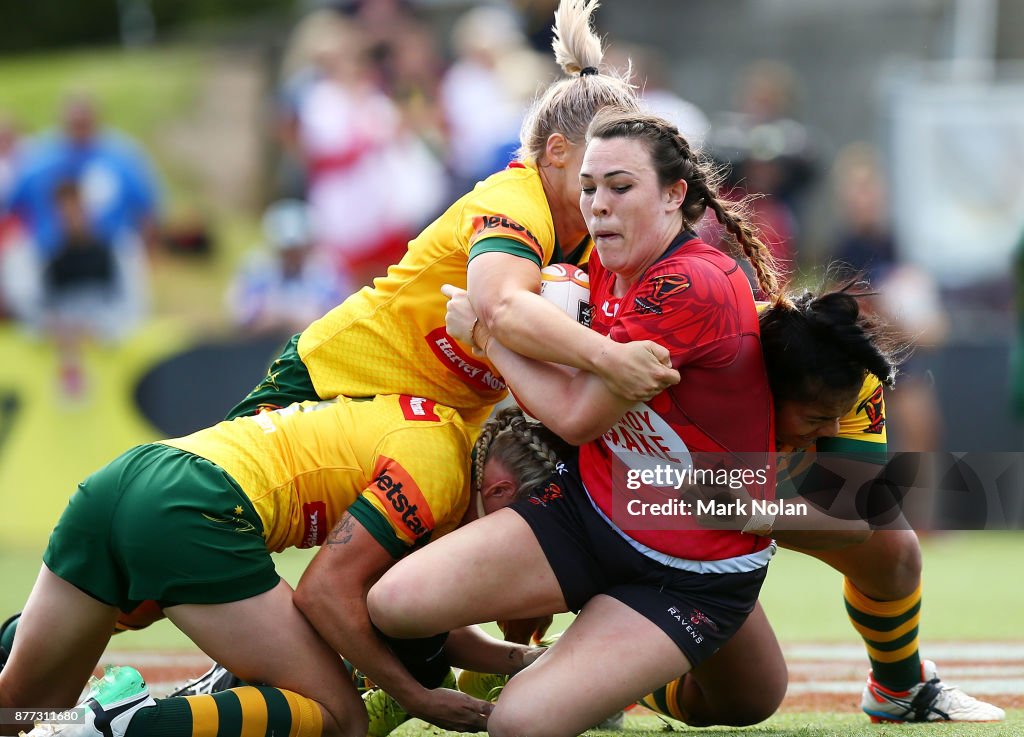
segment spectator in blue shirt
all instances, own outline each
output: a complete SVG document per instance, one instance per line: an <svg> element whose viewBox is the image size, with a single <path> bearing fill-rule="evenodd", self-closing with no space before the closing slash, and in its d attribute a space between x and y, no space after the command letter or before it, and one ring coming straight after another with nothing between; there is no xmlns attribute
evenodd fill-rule
<svg viewBox="0 0 1024 737"><path fill-rule="evenodd" d="M100 238L109 242L123 242L126 235L137 235L147 244L155 238L158 203L158 190L152 168L145 154L125 136L100 128L96 106L89 97L72 95L63 105L61 130L42 135L32 144L20 163L8 196L9 207L25 224L44 258L52 255L61 240L61 226L53 195L60 182L76 181L82 193L91 225Z"/></svg>
<svg viewBox="0 0 1024 737"><path fill-rule="evenodd" d="M20 221L26 232L32 258L25 260L23 279L41 285L42 276L65 240L65 225L58 208L57 188L72 181L78 188L88 227L98 241L111 248L129 289L126 306L134 319L144 314L148 291L146 250L156 244L159 194L155 176L146 155L124 135L101 128L95 103L88 96L76 95L67 98L62 109L61 127L32 141L20 158L7 197L7 209ZM20 316L29 321L38 316L30 302Z"/></svg>

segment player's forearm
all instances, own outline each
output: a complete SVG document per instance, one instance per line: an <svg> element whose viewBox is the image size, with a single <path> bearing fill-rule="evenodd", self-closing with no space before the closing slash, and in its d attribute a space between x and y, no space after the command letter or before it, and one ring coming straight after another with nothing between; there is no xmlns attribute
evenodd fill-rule
<svg viewBox="0 0 1024 737"><path fill-rule="evenodd" d="M594 372L609 349L610 339L582 325L539 295L525 290L519 290L503 299L489 311L485 309L481 317L490 335L515 352L533 359L560 364L587 371Z"/></svg>
<svg viewBox="0 0 1024 737"><path fill-rule="evenodd" d="M566 367L529 358L516 353L493 338L487 342L486 355L506 379L524 409L569 443L579 445L594 439L610 428L629 406L608 391L595 375L583 372L575 373Z"/></svg>
<svg viewBox="0 0 1024 737"><path fill-rule="evenodd" d="M345 659L407 708L423 699L427 691L408 671L386 645L371 623L364 595L338 596L336 592L308 595L296 591L296 604L313 626L334 650L340 653Z"/></svg>
<svg viewBox="0 0 1024 737"><path fill-rule="evenodd" d="M452 631L444 647L445 654L451 665L473 671L506 675L513 675L524 668L531 660L537 648L496 639L478 627L472 626Z"/></svg>

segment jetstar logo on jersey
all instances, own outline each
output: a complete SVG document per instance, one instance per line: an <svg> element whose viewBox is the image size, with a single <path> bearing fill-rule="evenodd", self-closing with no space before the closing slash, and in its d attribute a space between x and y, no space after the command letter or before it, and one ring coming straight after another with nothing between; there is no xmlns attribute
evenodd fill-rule
<svg viewBox="0 0 1024 737"><path fill-rule="evenodd" d="M410 475L398 462L383 456L379 459L375 472L375 477L370 487L370 491L375 494L382 503L393 524L413 539L417 539L430 532L434 527L434 520L429 507L422 493Z"/></svg>
<svg viewBox="0 0 1024 737"><path fill-rule="evenodd" d="M540 256L543 256L543 249L534 235L526 228L520 225L506 216L498 214L478 216L473 220L474 230L473 242L493 237L503 237L524 242Z"/></svg>
<svg viewBox="0 0 1024 737"><path fill-rule="evenodd" d="M881 434L885 426L885 420L883 406L883 390L880 384L870 396L859 405L857 411L866 413L869 423L869 427L864 430L865 433L874 434Z"/></svg>
<svg viewBox="0 0 1024 737"><path fill-rule="evenodd" d="M440 417L435 413L436 402L420 397L415 397L402 395L399 399L399 403L403 412L405 419L411 421L425 421L440 422Z"/></svg>
<svg viewBox="0 0 1024 737"><path fill-rule="evenodd" d="M443 326L431 332L426 336L429 346L441 363L454 372L461 381L476 390L504 392L507 388L503 378L491 372L487 365L473 358L464 352L454 339L449 336Z"/></svg>
<svg viewBox="0 0 1024 737"><path fill-rule="evenodd" d="M309 548L321 545L325 540L327 532L326 509L325 502L306 502L302 508L304 527L304 534L298 548Z"/></svg>
<svg viewBox="0 0 1024 737"><path fill-rule="evenodd" d="M662 305L665 300L672 296L690 288L691 282L688 275L680 274L667 274L653 277L645 287L643 293L637 296L634 301L636 309L641 312L659 314L663 313Z"/></svg>

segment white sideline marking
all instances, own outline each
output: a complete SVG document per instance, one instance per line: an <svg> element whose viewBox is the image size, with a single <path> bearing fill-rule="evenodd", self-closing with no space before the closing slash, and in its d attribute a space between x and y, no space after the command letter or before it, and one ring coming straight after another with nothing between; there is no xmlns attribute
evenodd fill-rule
<svg viewBox="0 0 1024 737"><path fill-rule="evenodd" d="M942 661L946 660L965 661L977 660L982 661L1024 661L1024 642L1014 643L980 642L972 643L922 642L922 656L936 661L941 671ZM791 661L808 660L855 660L866 664L867 660L863 644L783 644L783 649L786 659Z"/></svg>
<svg viewBox="0 0 1024 737"><path fill-rule="evenodd" d="M1015 695L1024 693L1024 680L1003 680L961 679L953 683L971 696ZM787 690L787 696L805 694L846 694L859 697L864 687L865 681L818 681L790 683Z"/></svg>

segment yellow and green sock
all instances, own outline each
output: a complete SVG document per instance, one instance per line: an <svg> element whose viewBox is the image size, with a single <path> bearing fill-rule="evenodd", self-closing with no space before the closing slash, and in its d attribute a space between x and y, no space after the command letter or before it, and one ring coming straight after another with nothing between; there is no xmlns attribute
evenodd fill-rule
<svg viewBox="0 0 1024 737"><path fill-rule="evenodd" d="M666 715L683 722L687 722L687 716L682 710L679 700L679 693L684 681L684 676L654 691L641 699L639 704L658 713Z"/></svg>
<svg viewBox="0 0 1024 737"><path fill-rule="evenodd" d="M155 707L142 709L133 716L124 737L236 737L262 737L268 733L285 737L321 737L323 730L323 717L317 702L289 691L270 687L246 686L208 695L169 698L157 700Z"/></svg>
<svg viewBox="0 0 1024 737"><path fill-rule="evenodd" d="M847 578L844 582L844 596L847 612L852 624L864 640L874 679L886 688L896 691L907 690L921 681L921 664L918 635L921 603L921 584L909 596L895 601L877 601L865 595Z"/></svg>

